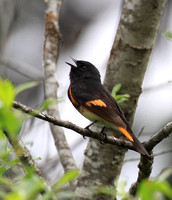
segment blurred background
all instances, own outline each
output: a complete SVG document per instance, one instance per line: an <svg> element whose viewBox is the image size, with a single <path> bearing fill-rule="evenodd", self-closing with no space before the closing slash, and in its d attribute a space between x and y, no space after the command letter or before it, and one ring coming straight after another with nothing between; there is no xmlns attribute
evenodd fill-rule
<svg viewBox="0 0 172 200"><path fill-rule="evenodd" d="M60 50L60 54L57 65L57 78L59 85L58 97L60 98L59 106L61 118L77 124L84 128L89 122L77 112L67 98L67 91L69 84L69 68L65 63L65 61L71 62L70 56L76 59L92 62L100 71L103 82L107 63L119 21L122 8L123 0L89 0L85 1L79 0L63 0L60 16L60 27L63 38ZM8 78L16 85L26 82L35 80L39 80L42 84L19 95L16 100L34 108L38 107L44 101L44 92L43 81L44 73L42 64L43 62L43 54L44 32L46 3L42 0L0 0L0 76L5 79ZM162 20L160 28L146 74L143 85L143 92L140 97L133 126L133 131L137 135L143 127L145 127L139 140L144 141L149 138L168 122L172 120L172 42L166 38L162 34L165 30L172 31L172 1L168 1ZM53 184L63 172L49 127L48 123L42 121L37 119L29 119L23 126L21 132L22 139L30 150L34 158L39 157L43 159L37 161L48 182ZM70 130L64 129L66 136L71 148L78 167L82 167L84 156L84 150L88 142L88 138L84 140L80 135ZM120 179L127 180L128 185L135 181L138 161L131 162L130 159L137 158L138 154L132 151L128 151L126 155L126 161L123 167ZM153 166L152 177L154 177L160 173L162 169L172 165L171 153L155 156L155 161ZM155 148L154 153L158 153L172 149L171 143L172 137L169 137Z"/></svg>

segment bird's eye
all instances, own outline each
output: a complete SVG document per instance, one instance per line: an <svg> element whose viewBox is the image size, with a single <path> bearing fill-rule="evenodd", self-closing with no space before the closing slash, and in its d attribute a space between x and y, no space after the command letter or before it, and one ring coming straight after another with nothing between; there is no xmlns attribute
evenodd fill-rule
<svg viewBox="0 0 172 200"><path fill-rule="evenodd" d="M88 68L86 66L82 66L81 69L82 70L84 71Z"/></svg>

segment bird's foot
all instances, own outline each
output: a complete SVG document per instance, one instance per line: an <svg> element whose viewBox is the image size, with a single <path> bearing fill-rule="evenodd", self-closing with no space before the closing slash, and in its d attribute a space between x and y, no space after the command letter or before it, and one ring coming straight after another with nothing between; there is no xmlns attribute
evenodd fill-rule
<svg viewBox="0 0 172 200"><path fill-rule="evenodd" d="M85 129L89 130L90 127L97 122L97 120L93 122L92 123L85 127Z"/></svg>
<svg viewBox="0 0 172 200"><path fill-rule="evenodd" d="M84 128L90 131L90 127L98 121L95 121L93 122ZM86 139L86 136L83 136L84 139Z"/></svg>
<svg viewBox="0 0 172 200"><path fill-rule="evenodd" d="M100 141L101 144L105 143L102 141L105 140L107 137L106 133L104 133L105 127L103 127L100 133L103 137L103 140L101 140Z"/></svg>

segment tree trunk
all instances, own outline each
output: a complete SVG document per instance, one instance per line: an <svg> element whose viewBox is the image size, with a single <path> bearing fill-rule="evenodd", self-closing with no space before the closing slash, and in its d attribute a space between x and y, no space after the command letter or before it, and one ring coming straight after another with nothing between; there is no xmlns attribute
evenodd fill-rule
<svg viewBox="0 0 172 200"><path fill-rule="evenodd" d="M138 1L127 0L124 4L115 40L111 52L104 83L105 87L111 92L113 87L118 83L122 83L122 88L120 92L123 94L127 93L130 94L130 99L127 103L123 103L121 106L128 120L132 124L139 96L141 93L141 88L144 76L156 37L160 23L166 0L152 0L148 1L144 0L136 0ZM97 141L93 139L90 139L85 154L85 159L82 172L78 184L76 191L79 196L76 200L91 199L97 200L114 199L114 197L110 197L106 195L94 194L87 190L101 186L114 186L114 181L119 177L124 157L126 150L120 147L116 146L101 144ZM121 134L120 137L124 137Z"/></svg>

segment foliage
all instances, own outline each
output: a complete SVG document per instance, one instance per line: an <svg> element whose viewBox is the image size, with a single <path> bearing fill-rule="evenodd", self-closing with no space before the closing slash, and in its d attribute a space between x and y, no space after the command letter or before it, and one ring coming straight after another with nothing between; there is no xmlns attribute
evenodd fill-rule
<svg viewBox="0 0 172 200"><path fill-rule="evenodd" d="M117 188L117 190L116 191L114 186L114 188L110 187L100 187L98 190L99 193L112 196L115 197L117 194L117 199L128 200L166 200L168 197L168 200L172 200L172 188L169 184L169 183L163 180L157 179L153 180L145 180L141 182L138 188L137 194L136 197L131 196L127 190L126 188L127 182L123 180L118 181Z"/></svg>
<svg viewBox="0 0 172 200"><path fill-rule="evenodd" d="M119 105L121 103L129 100L130 96L129 94L121 94L119 95L117 94L120 90L122 86L122 84L121 83L117 84L113 87L112 91L112 95Z"/></svg>
<svg viewBox="0 0 172 200"><path fill-rule="evenodd" d="M163 34L167 39L172 40L172 33L166 30L166 31L163 32Z"/></svg>
<svg viewBox="0 0 172 200"><path fill-rule="evenodd" d="M52 99L47 99L43 102L39 108L36 109L40 112L41 112L48 109L49 107L53 105L58 103L59 101L56 99L54 99L50 98Z"/></svg>
<svg viewBox="0 0 172 200"><path fill-rule="evenodd" d="M168 197L169 200L172 200L172 188L169 184L168 182L157 179L152 181L150 180L144 180L140 185L138 189L138 197L142 198L140 199L143 200L162 200L166 198L164 197Z"/></svg>
<svg viewBox="0 0 172 200"><path fill-rule="evenodd" d="M15 87L15 92L16 96L20 93L24 91L39 85L41 83L38 81L31 81L33 82L28 82L18 85L20 86Z"/></svg>
<svg viewBox="0 0 172 200"><path fill-rule="evenodd" d="M15 94L16 96L21 93L25 91L26 90L30 89L39 85L40 83L40 81L33 81L29 82L26 82L17 86L16 88L15 86ZM45 100L39 108L36 109L39 111L43 111L45 110L50 106L54 104L57 104L59 101L56 99L49 99Z"/></svg>
<svg viewBox="0 0 172 200"><path fill-rule="evenodd" d="M15 96L27 89L37 86L37 82L32 82L26 83L14 88L11 82L7 80L0 80L0 199L9 200L25 200L44 199L42 200L54 199L53 197L55 194L55 199L70 199L74 197L74 193L70 192L63 191L63 187L78 177L79 173L77 170L72 171L68 172L49 190L47 188L45 181L35 173L35 170L31 167L27 166L27 170L24 171L21 163L19 159L15 155L14 149L11 147L9 147L8 140L6 136L3 131L7 132L10 138L17 138L20 127L23 120L23 117L20 112L13 109L12 107ZM40 109L45 109L55 101L51 100L43 103Z"/></svg>
<svg viewBox="0 0 172 200"><path fill-rule="evenodd" d="M15 115L17 112L16 113L12 111L12 107L13 101L15 97L15 93L14 88L11 82L7 80L3 81L0 78L0 129L3 129L9 132L10 133L14 133L18 132L20 125L19 121Z"/></svg>
<svg viewBox="0 0 172 200"><path fill-rule="evenodd" d="M75 197L75 193L74 192L66 191L63 190L64 186L65 186L70 183L70 182L75 180L79 175L79 170L71 170L73 171L69 171L64 174L59 180L59 181L52 186L50 191L46 192L43 196L42 200L46 200L51 198L52 194L56 194L55 195L58 200L63 199L70 199L74 197Z"/></svg>
<svg viewBox="0 0 172 200"><path fill-rule="evenodd" d="M64 199L70 199L75 197L75 193L68 191L68 192L64 189L66 185L75 180L79 175L79 170L70 171L64 174L57 183L52 186L50 190L47 190L46 184L44 180L36 174L34 169L30 167L25 172L23 169L20 160L14 156L15 153L13 148L8 146L8 140L2 130L6 130L10 135L17 138L17 134L20 128L23 119L20 112L12 109L13 100L15 99L15 96L26 89L36 86L36 83L29 83L18 86L16 90L10 81L0 79L0 146L0 199L9 200L16 200L41 199L43 200L54 199L54 197L59 200ZM122 199L131 200L135 200L139 199L144 200L155 200L164 199L167 197L172 200L172 189L170 185L165 181L161 181L157 179L152 181L148 180L143 181L139 186L138 192L136 197L131 197L126 190L126 182L122 181L118 182L117 190L115 190L115 187L102 187L95 189L88 189L91 193L102 194L115 197L116 195ZM121 88L121 84L117 84L113 89L112 94L115 99L120 103L128 100L129 96L128 94L121 95L117 95L117 94ZM54 100L50 100L43 103L39 110L43 110L54 103Z"/></svg>

